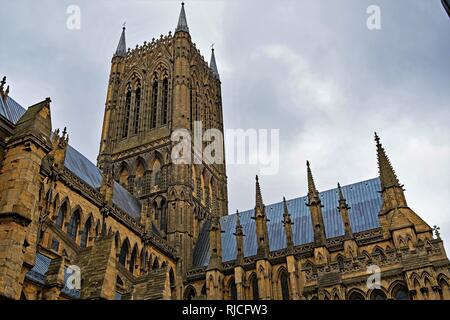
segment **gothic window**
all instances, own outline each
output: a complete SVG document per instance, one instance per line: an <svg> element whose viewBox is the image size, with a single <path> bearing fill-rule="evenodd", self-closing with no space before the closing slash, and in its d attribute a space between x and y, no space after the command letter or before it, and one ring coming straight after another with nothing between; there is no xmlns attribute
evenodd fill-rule
<svg viewBox="0 0 450 320"><path fill-rule="evenodd" d="M101 231L101 237L104 239L105 238L107 234L106 231L107 233L107 228L106 223L103 223Z"/></svg>
<svg viewBox="0 0 450 320"><path fill-rule="evenodd" d="M351 293L349 297L349 300L365 300L365 298L361 293L354 291L356 292Z"/></svg>
<svg viewBox="0 0 450 320"><path fill-rule="evenodd" d="M68 226L67 233L70 238L75 241L78 231L78 229L80 221L80 214L78 210L76 210L72 216L72 217Z"/></svg>
<svg viewBox="0 0 450 320"><path fill-rule="evenodd" d="M167 233L167 208L166 204L164 200L162 200L160 206L161 213L160 226L160 230L165 231L163 232Z"/></svg>
<svg viewBox="0 0 450 320"><path fill-rule="evenodd" d="M154 270L159 269L159 264L158 259L156 256L155 259L152 265L152 269Z"/></svg>
<svg viewBox="0 0 450 320"><path fill-rule="evenodd" d="M132 252L129 265L129 270L133 275L135 267L137 258L137 246L135 245Z"/></svg>
<svg viewBox="0 0 450 320"><path fill-rule="evenodd" d="M65 203L59 208L58 215L55 222L55 226L62 229L64 222L64 218L66 214L67 210L67 204Z"/></svg>
<svg viewBox="0 0 450 320"><path fill-rule="evenodd" d="M53 238L52 241L51 249L57 252L58 252L59 248L59 241L57 239Z"/></svg>
<svg viewBox="0 0 450 320"><path fill-rule="evenodd" d="M156 160L153 165L152 172L152 185L154 186L158 186L158 188L160 188L161 180L161 164L159 160Z"/></svg>
<svg viewBox="0 0 450 320"><path fill-rule="evenodd" d="M134 125L134 134L137 134L139 131L140 110L141 102L141 89L140 84L138 84L138 88L136 89L135 96L135 106Z"/></svg>
<svg viewBox="0 0 450 320"><path fill-rule="evenodd" d="M144 251L144 249L141 253L141 268L142 272L146 272L147 266L147 251Z"/></svg>
<svg viewBox="0 0 450 320"><path fill-rule="evenodd" d="M259 293L258 280L256 274L254 274L250 277L251 291L251 300L259 300Z"/></svg>
<svg viewBox="0 0 450 320"><path fill-rule="evenodd" d="M337 260L338 261L338 265L341 272L344 271L345 267L344 258L341 256L339 256Z"/></svg>
<svg viewBox="0 0 450 320"><path fill-rule="evenodd" d="M87 245L89 234L89 232L91 228L91 218L89 218L85 224L81 237L80 242L80 246L82 247L86 247Z"/></svg>
<svg viewBox="0 0 450 320"><path fill-rule="evenodd" d="M280 274L280 284L281 288L282 300L288 300L290 299L289 286L289 281L287 273L285 270L282 270Z"/></svg>
<svg viewBox="0 0 450 320"><path fill-rule="evenodd" d="M156 126L157 120L158 97L158 79L156 76L155 78L152 85L152 91L151 110L151 120L150 118L151 123L150 127L153 128L157 127Z"/></svg>
<svg viewBox="0 0 450 320"><path fill-rule="evenodd" d="M450 300L450 290L449 285L445 279L443 277L439 282L440 290L441 288L440 295L441 300Z"/></svg>
<svg viewBox="0 0 450 320"><path fill-rule="evenodd" d="M119 257L119 263L121 263L124 267L126 264L126 260L128 255L129 249L129 242L127 238L123 243L122 246Z"/></svg>
<svg viewBox="0 0 450 320"><path fill-rule="evenodd" d="M194 299L196 295L196 291L195 290L192 286L188 286L185 291L184 295L184 299L187 300L192 300Z"/></svg>
<svg viewBox="0 0 450 320"><path fill-rule="evenodd" d="M395 300L409 300L409 299L406 287L403 285L400 284L396 285L392 291L392 296L393 296Z"/></svg>
<svg viewBox="0 0 450 320"><path fill-rule="evenodd" d="M387 298L385 294L382 290L376 289L371 293L370 300L386 300Z"/></svg>
<svg viewBox="0 0 450 320"><path fill-rule="evenodd" d="M127 91L126 95L124 115L122 131L122 138L126 138L128 134L129 123L131 110L131 88L129 85Z"/></svg>
<svg viewBox="0 0 450 320"><path fill-rule="evenodd" d="M168 80L166 77L163 81L162 86L163 84L163 91L162 108L161 123L162 125L166 125L167 123L168 112L169 96L169 85Z"/></svg>
<svg viewBox="0 0 450 320"><path fill-rule="evenodd" d="M201 201L204 206L206 203L206 197L205 182L205 178L203 174L201 176Z"/></svg>
<svg viewBox="0 0 450 320"><path fill-rule="evenodd" d="M118 182L124 187L127 189L128 189L128 182L129 172L125 163L123 163L122 166L121 170L119 174Z"/></svg>
<svg viewBox="0 0 450 320"><path fill-rule="evenodd" d="M175 279L174 272L172 268L170 268L169 275L169 280L171 291L172 299L173 299L177 298L175 296Z"/></svg>
<svg viewBox="0 0 450 320"><path fill-rule="evenodd" d="M236 279L232 278L230 279L229 288L229 296L230 300L237 300L237 290L235 280Z"/></svg>

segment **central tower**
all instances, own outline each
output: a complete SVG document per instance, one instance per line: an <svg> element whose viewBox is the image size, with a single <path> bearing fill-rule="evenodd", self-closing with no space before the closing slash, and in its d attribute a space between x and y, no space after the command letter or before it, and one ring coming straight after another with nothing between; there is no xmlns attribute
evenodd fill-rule
<svg viewBox="0 0 450 320"><path fill-rule="evenodd" d="M201 225L211 215L223 216L227 214L227 183L225 163L211 164L202 160L202 150L195 149L192 143L192 159L198 159L189 164L176 164L172 162L172 150L177 143L171 142L171 134L178 129L184 129L190 131L193 142L195 124L201 122L203 132L197 133L202 135L205 130L212 128L218 129L223 135L223 118L221 96L221 83L212 49L210 66L191 40L183 3L175 32L143 44L131 50L126 48L125 27L123 29L117 49L112 59L98 160L98 165L105 173L112 172L114 179L120 183L141 201L145 209L140 220L153 227L171 245L179 249L180 259L180 268L183 273L191 266L193 248L196 242Z"/></svg>

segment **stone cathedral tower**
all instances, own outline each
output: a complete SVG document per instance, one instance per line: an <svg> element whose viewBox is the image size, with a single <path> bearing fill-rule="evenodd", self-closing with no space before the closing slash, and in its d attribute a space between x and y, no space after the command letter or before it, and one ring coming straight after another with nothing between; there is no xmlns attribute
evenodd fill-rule
<svg viewBox="0 0 450 320"><path fill-rule="evenodd" d="M167 240L168 244L178 249L180 260L178 270L180 277L192 264L192 251L203 223L211 215L222 216L227 214L227 180L224 163L218 164L209 164L202 160L202 150L192 148L192 164L174 164L171 157L172 151L177 142L171 141L171 136L178 128L190 131L193 142L195 133L200 137L206 129L213 128L223 131L223 121L221 95L221 84L215 60L214 51L212 49L210 65L206 62L191 39L183 3L175 32L143 44L127 52L124 28L116 51L112 59L110 77L107 94L98 163L104 174L110 174L142 202L143 208L141 222L150 230L158 232ZM202 132L193 132L199 121L202 126Z"/></svg>

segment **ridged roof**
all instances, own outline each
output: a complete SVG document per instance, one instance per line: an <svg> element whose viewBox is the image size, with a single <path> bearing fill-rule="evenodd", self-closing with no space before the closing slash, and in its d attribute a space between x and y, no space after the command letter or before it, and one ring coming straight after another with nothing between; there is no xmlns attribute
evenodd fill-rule
<svg viewBox="0 0 450 320"><path fill-rule="evenodd" d="M354 233L374 229L379 227L378 215L382 202L379 192L381 189L379 177L341 187L350 208L349 213L351 228ZM292 228L294 245L296 246L313 242L313 231L309 209L306 205L308 200L305 196L287 201L289 211L293 224ZM338 190L336 188L320 193L321 202L323 206L322 211L324 219L326 238L332 238L345 235L342 219L337 209L338 203ZM268 232L270 251L275 251L286 248L286 238L283 227L283 202L266 205L265 211L268 219ZM233 261L236 257L236 240L234 235L236 223L236 214L221 217L222 239L222 254L223 262ZM256 256L257 250L257 244L255 222L252 218L254 214L254 209L239 213L244 233L244 257ZM201 229L194 251L193 262L194 267L207 266L209 261L209 223L205 222Z"/></svg>
<svg viewBox="0 0 450 320"><path fill-rule="evenodd" d="M100 169L72 146L68 145L64 164L66 168L93 188L99 189L102 181L102 175ZM114 181L113 203L133 218L139 220L140 217L141 205L138 199L137 199L122 186L118 183ZM15 124L17 123L26 110L19 104L8 96L6 105L0 97L0 114L5 117L10 121Z"/></svg>

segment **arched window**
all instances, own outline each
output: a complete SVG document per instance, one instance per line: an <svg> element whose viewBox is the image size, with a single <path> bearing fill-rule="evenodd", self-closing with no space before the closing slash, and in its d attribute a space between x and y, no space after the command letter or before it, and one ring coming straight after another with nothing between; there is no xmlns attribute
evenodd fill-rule
<svg viewBox="0 0 450 320"><path fill-rule="evenodd" d="M282 298L282 300L289 300L290 298L289 285L289 281L287 273L284 269L280 273L280 286Z"/></svg>
<svg viewBox="0 0 450 320"><path fill-rule="evenodd" d="M168 114L169 94L169 83L167 78L166 77L163 81L163 88L162 107L161 124L164 125L168 124L167 123Z"/></svg>
<svg viewBox="0 0 450 320"><path fill-rule="evenodd" d="M139 83L135 93L135 108L134 113L135 111L134 118L134 134L137 134L139 131L140 110L141 102L141 88Z"/></svg>
<svg viewBox="0 0 450 320"><path fill-rule="evenodd" d="M160 230L165 231L163 232L167 233L167 207L166 203L163 198L160 205L161 207L160 209L161 213L160 226Z"/></svg>
<svg viewBox="0 0 450 320"><path fill-rule="evenodd" d="M252 274L251 279L250 277L251 291L251 299L254 300L259 300L259 293L258 280L256 274Z"/></svg>
<svg viewBox="0 0 450 320"><path fill-rule="evenodd" d="M73 214L70 221L67 231L67 233L70 238L75 241L78 231L80 220L80 215L79 210L76 210Z"/></svg>
<svg viewBox="0 0 450 320"><path fill-rule="evenodd" d="M129 247L130 247L128 239L126 239L122 245L122 246L119 257L119 263L120 263L124 266L126 265L126 261L129 251Z"/></svg>
<svg viewBox="0 0 450 320"><path fill-rule="evenodd" d="M103 223L102 227L101 234L102 239L106 238L107 232L107 228L106 223Z"/></svg>
<svg viewBox="0 0 450 320"><path fill-rule="evenodd" d="M131 110L131 88L129 84L128 86L126 95L125 106L123 123L122 132L122 138L126 138L128 134L129 123Z"/></svg>
<svg viewBox="0 0 450 320"><path fill-rule="evenodd" d="M87 245L89 234L90 228L91 230L92 221L91 217L90 217L85 224L81 237L80 242L80 246L82 247L86 247Z"/></svg>
<svg viewBox="0 0 450 320"><path fill-rule="evenodd" d="M64 223L64 219L67 211L67 204L65 201L62 206L59 208L57 217L55 222L55 226L62 229Z"/></svg>
<svg viewBox="0 0 450 320"><path fill-rule="evenodd" d="M159 269L159 262L157 257L155 257L152 267L153 270Z"/></svg>
<svg viewBox="0 0 450 320"><path fill-rule="evenodd" d="M169 273L169 280L171 292L172 299L174 299L176 298L175 293L175 276L172 268L170 268Z"/></svg>
<svg viewBox="0 0 450 320"><path fill-rule="evenodd" d="M365 298L361 293L354 291L356 292L351 293L349 297L349 300L365 300Z"/></svg>
<svg viewBox="0 0 450 320"><path fill-rule="evenodd" d="M161 162L158 160L156 160L153 165L152 172L152 185L160 187L161 183Z"/></svg>
<svg viewBox="0 0 450 320"><path fill-rule="evenodd" d="M443 277L439 282L440 290L441 288L440 295L441 300L450 300L450 290L449 285L445 279Z"/></svg>
<svg viewBox="0 0 450 320"><path fill-rule="evenodd" d="M408 294L407 290L405 286L401 284L399 284L395 286L392 291L392 295L395 300L409 300Z"/></svg>
<svg viewBox="0 0 450 320"><path fill-rule="evenodd" d="M344 258L341 256L339 256L337 260L339 269L341 272L345 270L345 265Z"/></svg>
<svg viewBox="0 0 450 320"><path fill-rule="evenodd" d="M143 250L141 253L141 270L144 274L147 270L147 251Z"/></svg>
<svg viewBox="0 0 450 320"><path fill-rule="evenodd" d="M134 273L137 257L137 246L135 245L132 252L129 265L129 269L130 273Z"/></svg>
<svg viewBox="0 0 450 320"><path fill-rule="evenodd" d="M184 295L184 299L187 300L192 300L194 299L196 295L196 291L195 290L192 286L188 286L185 291Z"/></svg>
<svg viewBox="0 0 450 320"><path fill-rule="evenodd" d="M152 93L151 108L151 112L150 127L152 128L156 128L157 119L158 99L158 79L156 75L152 85Z"/></svg>
<svg viewBox="0 0 450 320"><path fill-rule="evenodd" d="M229 287L230 299L232 300L236 300L238 299L237 294L237 289L236 284L234 279L233 277L230 281Z"/></svg>
<svg viewBox="0 0 450 320"><path fill-rule="evenodd" d="M119 183L126 188L128 187L128 180L129 172L126 165L124 164L122 164L122 167L119 176Z"/></svg>
<svg viewBox="0 0 450 320"><path fill-rule="evenodd" d="M385 294L382 290L376 289L371 293L370 298L370 300L386 300L387 298Z"/></svg>

